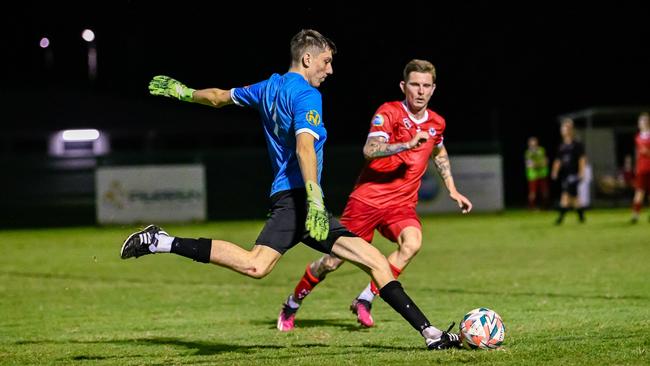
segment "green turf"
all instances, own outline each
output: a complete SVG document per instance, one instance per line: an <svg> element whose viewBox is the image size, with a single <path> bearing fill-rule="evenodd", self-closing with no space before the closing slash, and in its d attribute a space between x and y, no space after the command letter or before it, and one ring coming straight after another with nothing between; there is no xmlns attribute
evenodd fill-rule
<svg viewBox="0 0 650 366"><path fill-rule="evenodd" d="M562 227L552 227L553 213L510 212L502 215L438 216L424 219L424 247L401 279L406 289L435 325L445 327L453 320L458 321L466 311L481 306L492 308L502 316L507 328L503 351L426 351L419 335L381 300L376 301L373 311L377 326L369 330L359 329L347 307L368 280L356 267L346 264L316 289L299 311L296 331L287 334L276 331L275 322L280 306L304 270L306 262L319 254L301 245L289 252L266 279L256 281L215 266L194 263L173 255L158 255L123 261L117 256L122 242L134 227L56 229L0 231L0 364L159 365L182 364L269 365L406 364L584 365L649 364L650 324L650 224L644 221L635 226L627 225L628 211L589 211L587 224L579 225L571 215ZM251 244L262 226L261 222L227 222L165 227L171 234L191 237L206 236ZM382 239L376 243L385 253L393 246Z"/></svg>

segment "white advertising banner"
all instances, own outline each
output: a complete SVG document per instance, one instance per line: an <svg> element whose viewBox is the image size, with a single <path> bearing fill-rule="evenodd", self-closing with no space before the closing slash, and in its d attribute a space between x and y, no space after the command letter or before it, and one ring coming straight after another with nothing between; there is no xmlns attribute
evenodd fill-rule
<svg viewBox="0 0 650 366"><path fill-rule="evenodd" d="M205 174L203 165L165 165L153 166L101 167L97 169L95 174L97 218L99 224L120 224L197 221L206 220L206 207Z"/></svg>
<svg viewBox="0 0 650 366"><path fill-rule="evenodd" d="M503 184L502 175L502 160L500 155L479 155L475 156L451 156L450 160L452 173L457 189L473 203L473 211L498 211L504 208ZM419 202L417 208L418 213L460 212L457 203L449 198L448 192L433 163L431 161L423 179L419 194Z"/></svg>

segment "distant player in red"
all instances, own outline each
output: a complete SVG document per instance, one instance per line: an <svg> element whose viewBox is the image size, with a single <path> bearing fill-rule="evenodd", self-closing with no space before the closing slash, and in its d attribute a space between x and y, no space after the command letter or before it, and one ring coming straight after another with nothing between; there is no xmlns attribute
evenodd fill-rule
<svg viewBox="0 0 650 366"><path fill-rule="evenodd" d="M457 202L463 213L468 213L472 207L471 202L457 191L451 173L448 154L443 144L445 121L441 116L426 107L435 88L436 69L429 61L413 60L406 65L400 85L406 100L386 103L380 106L372 119L368 136L363 152L367 161L351 194L341 218L341 223L354 233L371 243L376 228L384 237L398 244L398 249L387 257L396 279L420 249L422 241L421 224L415 210L422 177L428 165L428 159L432 157L439 173L449 191L450 197ZM307 266L305 273L283 306L276 325L280 331L288 331L294 328L295 315L304 298L325 278L326 274L335 270L344 262L334 255L325 255ZM379 292L372 281L352 303L351 309L363 326L371 327L374 323L370 313L372 300Z"/></svg>
<svg viewBox="0 0 650 366"><path fill-rule="evenodd" d="M633 215L631 220L632 224L638 222L641 209L647 192L650 191L650 114L646 112L640 114L638 122L639 133L635 136L636 158L635 187L635 193L633 201Z"/></svg>

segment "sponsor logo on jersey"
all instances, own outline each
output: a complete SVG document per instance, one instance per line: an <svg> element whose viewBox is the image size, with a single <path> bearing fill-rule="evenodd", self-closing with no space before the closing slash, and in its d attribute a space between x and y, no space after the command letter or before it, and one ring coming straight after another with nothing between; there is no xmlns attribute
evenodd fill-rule
<svg viewBox="0 0 650 366"><path fill-rule="evenodd" d="M429 131L428 131L431 136L435 136L436 135L436 131L435 128L431 127L433 128L429 128Z"/></svg>
<svg viewBox="0 0 650 366"><path fill-rule="evenodd" d="M384 117L380 114L376 114L372 121L372 125L375 126L383 126L384 122Z"/></svg>
<svg viewBox="0 0 650 366"><path fill-rule="evenodd" d="M406 128L410 129L412 126L411 122L406 118L405 119L404 117L403 122Z"/></svg>
<svg viewBox="0 0 650 366"><path fill-rule="evenodd" d="M320 116L317 110L311 110L307 112L305 117L307 122L311 125L316 127L320 125L321 121Z"/></svg>

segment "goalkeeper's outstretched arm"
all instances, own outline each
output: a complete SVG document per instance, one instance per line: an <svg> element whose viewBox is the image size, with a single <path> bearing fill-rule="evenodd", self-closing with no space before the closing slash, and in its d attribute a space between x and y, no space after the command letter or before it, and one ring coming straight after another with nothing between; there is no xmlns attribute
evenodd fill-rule
<svg viewBox="0 0 650 366"><path fill-rule="evenodd" d="M198 103L218 108L228 105L233 104L233 101L231 97L230 90L226 90L215 88L208 88L194 91L192 101Z"/></svg>
<svg viewBox="0 0 650 366"><path fill-rule="evenodd" d="M152 95L163 96L177 99L183 101L198 103L218 108L233 103L229 90L225 90L216 88L211 88L198 90L188 87L182 83L170 77L162 75L157 75L149 82L149 90Z"/></svg>

